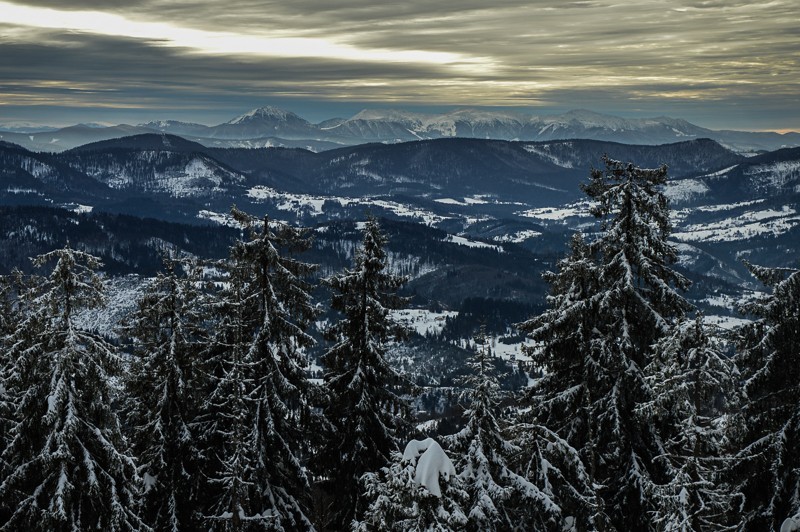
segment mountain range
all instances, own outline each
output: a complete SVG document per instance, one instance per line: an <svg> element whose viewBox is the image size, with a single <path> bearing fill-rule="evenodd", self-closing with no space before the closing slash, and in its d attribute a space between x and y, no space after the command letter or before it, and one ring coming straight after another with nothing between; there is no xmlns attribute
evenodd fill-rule
<svg viewBox="0 0 800 532"><path fill-rule="evenodd" d="M665 190L673 205L675 240L680 246L682 264L694 275L700 295L747 284L748 278L740 258L775 266L793 266L800 251L800 148L787 148L747 158L707 138L662 145L630 145L594 140L514 141L450 138L390 144L374 143L316 152L294 148L213 148L173 135L152 133L98 142L57 153L40 153L0 140L0 205L57 207L77 212L123 214L191 224L231 224L228 212L232 203L252 213L324 230L334 222L362 219L366 212L407 225L398 235L423 235L414 227L429 228L425 243L408 236L404 260L422 272L413 287L428 300L448 301L455 305L477 285L489 287L485 297L512 297L531 303L543 295L529 290L518 274L507 276L519 266L514 250L524 249L541 257L538 268L553 264L574 229L592 230L593 220L580 189L592 167L601 166L603 154L646 167L668 164L670 179ZM440 246L457 250L431 264L414 251L425 247L435 253ZM4 238L13 242L34 229L24 229Z"/></svg>
<svg viewBox="0 0 800 532"><path fill-rule="evenodd" d="M655 145L702 138L709 138L732 150L742 153L769 151L785 147L800 146L800 133L751 132L707 129L681 119L666 117L628 119L582 110L575 110L560 115L542 116L533 114L463 109L441 114L425 114L394 110L364 110L349 118L333 118L314 124L291 112L271 107L264 107L249 111L224 123L212 126L172 120L159 120L137 125L100 126L96 124L81 124L64 128L43 127L38 132L29 124L0 124L0 140L14 143L34 151L59 152L92 142L154 132L171 134L195 141L207 147L235 148L294 147L317 151L372 142L390 143L443 138L474 138L504 140L539 141L571 139L587 139L634 144Z"/></svg>
<svg viewBox="0 0 800 532"><path fill-rule="evenodd" d="M80 203L96 204L125 199L132 194L143 194L152 198L168 197L172 205L195 201L243 202L265 193L360 198L403 196L424 202L483 196L501 204L543 207L577 200L581 195L579 185L591 166L599 164L601 155L636 160L641 166L669 165L674 178L691 177L736 165L748 159L706 138L659 146L623 144L590 140L530 142L453 138L391 144L374 143L340 148L317 153L301 149L277 148L210 148L174 135L144 134L92 143L58 153L40 153L9 143L0 143L0 170L15 198L27 190Z"/></svg>

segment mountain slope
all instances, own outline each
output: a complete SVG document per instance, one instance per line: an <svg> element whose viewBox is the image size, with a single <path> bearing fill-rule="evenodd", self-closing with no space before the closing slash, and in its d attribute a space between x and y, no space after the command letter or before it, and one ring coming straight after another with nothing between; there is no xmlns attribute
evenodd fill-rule
<svg viewBox="0 0 800 532"><path fill-rule="evenodd" d="M245 180L244 176L220 163L204 153L204 147L176 136L166 135L141 135L125 139L104 141L68 151L58 156L59 160L114 189L123 189L165 194L175 197L237 196Z"/></svg>

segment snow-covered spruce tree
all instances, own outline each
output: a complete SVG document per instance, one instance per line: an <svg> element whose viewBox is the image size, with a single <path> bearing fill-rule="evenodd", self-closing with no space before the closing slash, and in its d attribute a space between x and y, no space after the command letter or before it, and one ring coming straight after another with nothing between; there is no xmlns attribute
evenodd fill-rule
<svg viewBox="0 0 800 532"><path fill-rule="evenodd" d="M732 404L736 403L737 370L731 360L724 355L715 341L709 338L700 314L694 320L679 320L668 335L662 338L655 347L652 359L645 371L653 392L652 400L640 405L639 412L657 426L660 432L665 452L658 460L667 470L667 482L653 487L657 497L657 507L652 517L653 525L659 530L687 532L697 530L716 530L728 528L727 518L730 505L730 494L720 480L725 457L725 421Z"/></svg>
<svg viewBox="0 0 800 532"><path fill-rule="evenodd" d="M305 471L300 462L309 440L306 432L311 414L307 399L309 385L304 372L305 359L300 350L314 341L304 331L316 313L305 278L313 272L314 266L294 259L289 254L307 249L309 244L304 232L282 223L258 220L234 208L232 214L246 232L246 238L232 247L229 269L229 284L218 307L223 317L214 345L217 382L211 394L205 418L210 422L205 431L207 441L226 442L214 477L225 493L213 514L213 520L224 529L243 529L257 527L273 530L309 530L313 528L307 516L309 487ZM240 524L239 514L247 520ZM248 505L244 507L245 492Z"/></svg>
<svg viewBox="0 0 800 532"><path fill-rule="evenodd" d="M13 402L5 384L11 370L12 361L10 347L15 342L14 335L17 325L23 317L18 313L19 305L19 300L16 295L14 276L0 276L0 457L7 443L7 439L12 422ZM0 479L3 475L2 458L0 458ZM4 504L0 501L0 513Z"/></svg>
<svg viewBox="0 0 800 532"><path fill-rule="evenodd" d="M387 241L375 219L370 217L365 223L362 245L356 250L353 268L323 280L333 291L331 306L344 316L326 332L327 339L336 343L321 357L325 368L324 377L328 392L328 400L323 413L336 431L320 453L320 468L326 480L324 488L331 494L331 522L326 525L335 530L343 530L366 508L361 500L359 480L364 473L378 470L388 463L392 452L398 450L398 439L403 437L409 420L409 407L397 391L404 380L385 360L386 342L400 332L389 320L387 312L401 301L395 293L406 280L389 272L384 247Z"/></svg>
<svg viewBox="0 0 800 532"><path fill-rule="evenodd" d="M365 489L365 498L369 504L361 521L354 522L354 530L358 532L448 532L465 529L468 521L463 509L469 498L449 457L435 441L429 438L422 441L413 440L408 443L403 453L392 452L391 463L376 473L366 473L362 479Z"/></svg>
<svg viewBox="0 0 800 532"><path fill-rule="evenodd" d="M165 258L165 269L146 287L128 329L134 352L134 360L126 385L130 399L126 422L131 432L132 447L144 482L142 514L149 526L160 531L199 530L197 501L201 498L199 487L200 450L198 446L197 427L199 391L203 389L204 382L198 370L199 360L198 355L206 334L203 328L205 320L199 288L201 277L197 264Z"/></svg>
<svg viewBox="0 0 800 532"><path fill-rule="evenodd" d="M688 286L688 280L670 268L678 253L667 240L670 230L668 201L660 189L666 182L667 168L642 169L606 158L604 170L595 169L583 189L595 203L591 212L601 220L601 232L585 249L573 245L573 253L550 278L553 293L550 310L520 327L545 345L539 360L550 375L542 385L533 388L534 410L541 406L547 423L565 437L570 444L579 449L605 503L605 509L615 527L623 530L644 529L649 525L651 513L657 508L652 485L666 481L666 470L654 460L664 452L657 427L637 413L637 405L652 400L652 391L643 371L652 356L652 346L668 332L675 319L683 315L690 306L677 291ZM574 346L580 350L565 361L556 357ZM573 277L582 272L588 274L587 280ZM563 410L570 401L574 410Z"/></svg>
<svg viewBox="0 0 800 532"><path fill-rule="evenodd" d="M447 438L451 450L456 456L456 469L469 498L465 508L468 518L468 529L478 531L511 530L517 527L533 530L546 530L559 528L562 518L560 510L549 494L542 491L528 479L518 474L509 467L509 457L519 454L522 450L506 439L495 416L495 409L499 401L498 394L499 384L494 371L493 361L486 344L485 328L481 327L480 333L476 339L476 351L468 363L472 371L466 381L469 391L469 406L465 413L467 420L466 426L458 433Z"/></svg>
<svg viewBox="0 0 800 532"><path fill-rule="evenodd" d="M73 318L76 311L103 304L103 285L94 271L101 264L96 257L67 247L35 257L34 264L40 266L56 261L53 271L37 289L37 295L20 327L29 322L35 325L24 341L12 347L14 362L9 382L12 392L18 399L10 443L3 455L10 472L0 485L0 499L12 501L13 514L1 529L63 531L86 530L141 530L143 526L136 512L135 501L138 481L133 460L126 453L126 447L112 403L111 378L120 368L120 361L112 346L100 337L77 327Z"/></svg>
<svg viewBox="0 0 800 532"><path fill-rule="evenodd" d="M250 353L248 342L250 335L245 312L244 276L231 265L228 280L223 290L213 302L214 332L207 350L208 354L204 367L211 381L210 391L200 410L201 447L204 451L202 458L202 467L208 480L204 495L198 502L205 520L212 530L233 531L262 530L269 529L262 507L262 499L258 489L255 468L258 457L258 449L253 438L257 398L254 365L249 357Z"/></svg>
<svg viewBox="0 0 800 532"><path fill-rule="evenodd" d="M771 269L747 264L750 271L766 285L772 287L772 293L761 300L746 306L746 310L758 317L757 321L741 328L737 361L743 377L745 395L740 413L732 426L732 433L739 451L733 458L732 478L741 494L735 511L741 518L739 529L749 531L778 530L785 519L800 512L800 416L800 270L788 269Z"/></svg>
<svg viewBox="0 0 800 532"><path fill-rule="evenodd" d="M519 325L519 330L542 342L541 349L528 350L533 363L548 369L530 390L528 399L533 399L536 419L559 434L578 449L584 449L593 436L588 409L592 396L590 387L600 370L590 348L596 317L596 295L599 291L599 269L591 250L580 232L573 234L570 244L570 255L558 262L558 272L545 272L543 277L551 285L551 294L546 297L550 308L545 313Z"/></svg>
<svg viewBox="0 0 800 532"><path fill-rule="evenodd" d="M11 430L14 425L15 401L11 394L10 383L13 367L13 356L14 352L18 353L24 349L19 342L23 341L22 335L33 331L29 330L17 330L18 324L25 319L21 311L22 298L18 297L19 291L24 290L22 284L18 282L23 277L16 271L14 275L0 276L0 479L6 477L10 472L3 460L3 453L9 441ZM0 499L0 528L12 514L11 500Z"/></svg>
<svg viewBox="0 0 800 532"><path fill-rule="evenodd" d="M535 416L527 413L519 415L513 424L509 427L510 441L518 451L508 462L510 467L539 490L553 505L547 516L541 513L541 507L550 504L546 501L540 501L535 505L522 505L517 507L518 522L523 530L603 531L612 529L608 519L603 510L603 502L596 493L596 488L586 470L578 452L564 439L536 421ZM552 517L554 509L560 512L555 522Z"/></svg>

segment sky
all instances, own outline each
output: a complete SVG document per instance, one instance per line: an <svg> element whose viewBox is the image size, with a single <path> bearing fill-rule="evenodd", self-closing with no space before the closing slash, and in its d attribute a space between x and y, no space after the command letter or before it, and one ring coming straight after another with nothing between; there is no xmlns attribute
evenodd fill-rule
<svg viewBox="0 0 800 532"><path fill-rule="evenodd" d="M21 3L0 0L0 122L64 125L80 122L139 123L155 119L176 119L214 125L254 108L269 105L289 110L313 122L335 117L348 117L365 108L394 108L425 112L440 112L463 107L493 108L545 115L581 108L626 117L672 116L714 129L800 131L800 29L796 0L643 0L406 0L399 2L364 0L37 0Z"/></svg>

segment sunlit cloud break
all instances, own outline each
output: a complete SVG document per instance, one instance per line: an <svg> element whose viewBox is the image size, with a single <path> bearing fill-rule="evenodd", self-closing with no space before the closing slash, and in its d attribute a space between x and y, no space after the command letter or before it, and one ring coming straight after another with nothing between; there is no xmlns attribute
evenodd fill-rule
<svg viewBox="0 0 800 532"><path fill-rule="evenodd" d="M455 53L419 50L366 49L324 38L288 37L271 37L194 29L161 22L136 21L119 15L94 11L73 11L24 6L0 1L1 23L48 29L58 29L102 35L140 39L153 45L165 47L184 48L197 53L219 55L248 55L274 57L318 58L370 62L411 63L439 65L467 71L476 70L484 72L491 66L487 60Z"/></svg>

